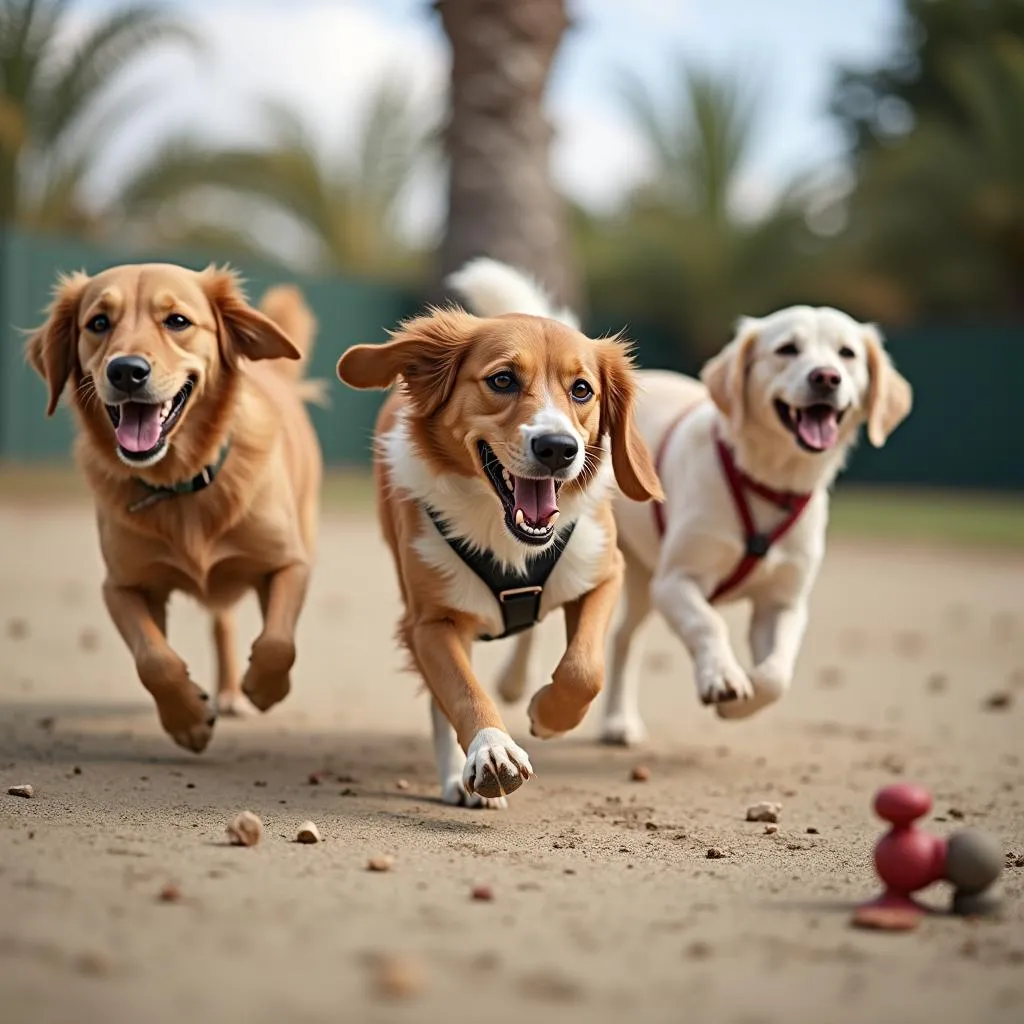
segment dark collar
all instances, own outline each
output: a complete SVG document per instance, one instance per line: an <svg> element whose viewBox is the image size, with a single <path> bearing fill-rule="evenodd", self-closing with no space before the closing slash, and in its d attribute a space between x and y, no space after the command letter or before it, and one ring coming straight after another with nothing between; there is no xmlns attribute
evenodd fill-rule
<svg viewBox="0 0 1024 1024"><path fill-rule="evenodd" d="M144 497L127 506L129 512L140 511L166 499L181 495L198 493L212 484L225 463L230 447L230 440L221 449L216 460L206 466L196 475L190 479L167 486L154 486L138 478L132 478L147 492Z"/></svg>
<svg viewBox="0 0 1024 1024"><path fill-rule="evenodd" d="M487 641L507 637L531 628L538 622L543 589L571 536L575 526L574 522L535 558L528 562L524 573L504 568L489 551L478 551L463 540L448 533L443 519L435 510L424 504L422 506L446 542L462 560L485 584L499 603L503 624L503 632L497 636L484 635L478 638Z"/></svg>

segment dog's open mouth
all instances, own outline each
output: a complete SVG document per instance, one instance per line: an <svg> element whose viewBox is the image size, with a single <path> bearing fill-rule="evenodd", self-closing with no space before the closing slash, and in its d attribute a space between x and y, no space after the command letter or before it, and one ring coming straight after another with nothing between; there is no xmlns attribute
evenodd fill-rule
<svg viewBox="0 0 1024 1024"><path fill-rule="evenodd" d="M561 483L552 477L534 478L516 476L506 469L486 442L479 441L478 449L483 467L503 505L506 526L517 540L530 545L544 545L552 538L559 515L557 499Z"/></svg>
<svg viewBox="0 0 1024 1024"><path fill-rule="evenodd" d="M794 436L799 446L808 452L821 453L834 447L839 437L839 428L848 409L838 409L826 403L817 403L801 408L789 405L780 400L775 400L775 407L778 415L783 424Z"/></svg>
<svg viewBox="0 0 1024 1024"><path fill-rule="evenodd" d="M162 403L150 403L126 401L117 405L106 405L107 410L114 427L119 453L125 460L142 462L150 459L166 445L168 435L180 418L194 388L195 380L190 377L182 388L170 399Z"/></svg>

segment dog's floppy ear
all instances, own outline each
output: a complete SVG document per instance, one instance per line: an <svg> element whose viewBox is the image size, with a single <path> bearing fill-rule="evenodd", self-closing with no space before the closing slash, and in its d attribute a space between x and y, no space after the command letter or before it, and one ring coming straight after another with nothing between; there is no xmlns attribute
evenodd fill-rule
<svg viewBox="0 0 1024 1024"><path fill-rule="evenodd" d="M46 414L51 417L56 409L61 395L74 370L77 354L78 326L77 321L79 304L90 277L80 272L59 278L46 322L29 336L25 350L26 359L47 385L49 396Z"/></svg>
<svg viewBox="0 0 1024 1024"><path fill-rule="evenodd" d="M727 419L738 429L742 426L746 411L746 376L752 349L759 335L760 322L752 318L742 318L738 325L736 335L721 352L706 363L701 372L701 380L707 388L714 403Z"/></svg>
<svg viewBox="0 0 1024 1024"><path fill-rule="evenodd" d="M897 371L884 347L880 333L873 325L863 327L870 381L867 402L867 433L870 443L876 447L882 447L891 433L909 413L912 407L912 388L908 381Z"/></svg>
<svg viewBox="0 0 1024 1024"><path fill-rule="evenodd" d="M260 311L250 306L242 292L237 274L229 269L210 266L201 273L202 284L216 316L218 337L222 358L227 365L234 365L239 357L254 360L282 358L296 360L301 358L301 353L292 341L276 323Z"/></svg>
<svg viewBox="0 0 1024 1024"><path fill-rule="evenodd" d="M601 408L601 433L609 436L613 470L618 486L627 497L635 501L663 500L664 496L650 453L637 427L635 419L635 403L637 387L629 344L617 338L602 341L600 357L602 381Z"/></svg>
<svg viewBox="0 0 1024 1024"><path fill-rule="evenodd" d="M426 415L431 415L443 406L450 395L467 346L472 341L479 319L460 309L432 309L429 313L404 322L392 336L392 340L382 345L361 344L349 348L339 359L336 372L340 380L356 389L387 388L401 377L417 410Z"/></svg>

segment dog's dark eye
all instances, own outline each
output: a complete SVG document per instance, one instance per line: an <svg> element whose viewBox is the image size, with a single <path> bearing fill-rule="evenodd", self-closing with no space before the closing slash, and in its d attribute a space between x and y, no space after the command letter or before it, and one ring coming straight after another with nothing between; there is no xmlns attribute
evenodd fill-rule
<svg viewBox="0 0 1024 1024"><path fill-rule="evenodd" d="M799 349L795 342L787 342L775 350L776 355L789 357L799 355Z"/></svg>
<svg viewBox="0 0 1024 1024"><path fill-rule="evenodd" d="M92 333L97 334L103 334L110 330L111 324L106 314L98 314L89 320L85 328Z"/></svg>
<svg viewBox="0 0 1024 1024"><path fill-rule="evenodd" d="M844 359L851 359L855 358L855 352L850 346L843 346L839 351L839 355Z"/></svg>
<svg viewBox="0 0 1024 1024"><path fill-rule="evenodd" d="M192 322L186 317L180 314L172 313L166 317L162 324L170 330L177 332L183 331L192 326Z"/></svg>
<svg viewBox="0 0 1024 1024"><path fill-rule="evenodd" d="M518 390L518 383L514 375L508 371L500 371L487 378L486 382L492 391L505 394L509 393L513 393Z"/></svg>
<svg viewBox="0 0 1024 1024"><path fill-rule="evenodd" d="M594 393L593 389L587 381L580 379L575 382L572 387L570 393L574 401L582 403L588 401L593 397Z"/></svg>

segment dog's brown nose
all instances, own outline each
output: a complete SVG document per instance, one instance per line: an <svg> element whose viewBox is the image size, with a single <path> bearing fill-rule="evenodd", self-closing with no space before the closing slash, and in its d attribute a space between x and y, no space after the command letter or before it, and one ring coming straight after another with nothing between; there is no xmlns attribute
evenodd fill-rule
<svg viewBox="0 0 1024 1024"><path fill-rule="evenodd" d="M146 384L151 374L151 364L142 356L122 356L113 359L108 363L106 373L109 383L115 388L129 395Z"/></svg>
<svg viewBox="0 0 1024 1024"><path fill-rule="evenodd" d="M553 473L570 465L577 455L579 447L576 439L566 434L550 434L537 437L532 440L532 448L534 456L539 463L547 468Z"/></svg>
<svg viewBox="0 0 1024 1024"><path fill-rule="evenodd" d="M817 367L809 373L808 378L811 385L816 389L823 392L833 392L838 389L842 381L840 372L836 369L829 367Z"/></svg>

